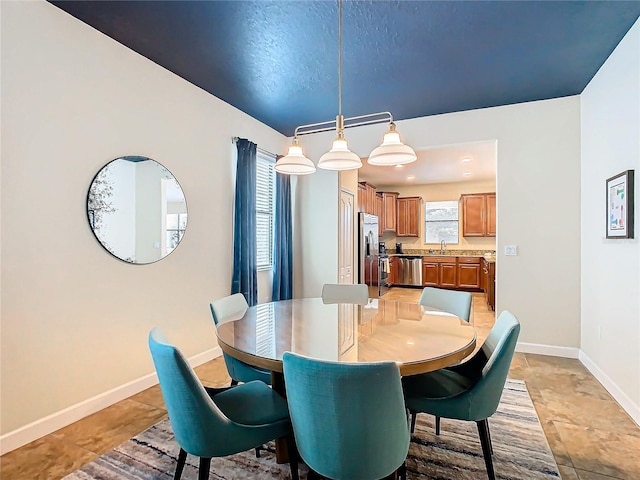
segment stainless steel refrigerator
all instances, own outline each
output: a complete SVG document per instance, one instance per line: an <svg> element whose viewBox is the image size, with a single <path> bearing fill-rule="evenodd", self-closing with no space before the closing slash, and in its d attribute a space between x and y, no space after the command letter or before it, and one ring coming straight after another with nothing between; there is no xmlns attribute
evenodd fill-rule
<svg viewBox="0 0 640 480"><path fill-rule="evenodd" d="M367 284L369 287L369 297L377 297L380 295L379 288L379 269L378 216L360 212L359 217L359 283Z"/></svg>

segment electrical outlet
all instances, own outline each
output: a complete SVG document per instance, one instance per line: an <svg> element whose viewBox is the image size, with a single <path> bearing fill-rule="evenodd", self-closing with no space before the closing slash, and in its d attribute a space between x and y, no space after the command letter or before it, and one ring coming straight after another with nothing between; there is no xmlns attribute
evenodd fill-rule
<svg viewBox="0 0 640 480"><path fill-rule="evenodd" d="M505 245L505 255L508 256L513 256L517 255L517 246L515 245Z"/></svg>

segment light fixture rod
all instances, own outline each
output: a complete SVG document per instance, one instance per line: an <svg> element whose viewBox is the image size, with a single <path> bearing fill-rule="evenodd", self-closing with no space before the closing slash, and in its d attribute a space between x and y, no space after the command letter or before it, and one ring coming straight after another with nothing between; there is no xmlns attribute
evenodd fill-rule
<svg viewBox="0 0 640 480"><path fill-rule="evenodd" d="M389 112L380 112L375 113L344 118L344 128L348 128L352 127L385 122L393 122L393 115ZM294 132L294 137L315 133L317 133L334 130L336 129L336 119L332 120L298 126ZM361 119L367 119L369 120L355 121ZM372 118L374 117L382 117L380 118Z"/></svg>
<svg viewBox="0 0 640 480"><path fill-rule="evenodd" d="M342 0L338 0L339 13L338 30L338 115L342 115Z"/></svg>

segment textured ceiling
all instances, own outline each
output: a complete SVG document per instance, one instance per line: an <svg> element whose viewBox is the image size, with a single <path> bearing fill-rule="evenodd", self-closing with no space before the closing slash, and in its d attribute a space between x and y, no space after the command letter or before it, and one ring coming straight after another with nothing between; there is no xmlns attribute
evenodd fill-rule
<svg viewBox="0 0 640 480"><path fill-rule="evenodd" d="M640 15L640 1L470 1L345 1L343 5L343 109L345 117L389 110L397 120L579 94ZM335 119L338 101L337 49L337 1L255 1L54 1L50 2L153 61L284 134L291 135L297 125Z"/></svg>

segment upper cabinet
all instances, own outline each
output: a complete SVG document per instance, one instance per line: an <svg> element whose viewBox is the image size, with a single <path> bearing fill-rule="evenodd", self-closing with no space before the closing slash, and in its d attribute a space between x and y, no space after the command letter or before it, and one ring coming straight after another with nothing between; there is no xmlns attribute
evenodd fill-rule
<svg viewBox="0 0 640 480"><path fill-rule="evenodd" d="M397 216L396 235L399 237L418 237L420 232L420 206L422 202L421 197L406 197L402 198L397 198Z"/></svg>
<svg viewBox="0 0 640 480"><path fill-rule="evenodd" d="M359 211L362 212L377 215L376 208L376 187L366 182L360 182L358 185L358 203Z"/></svg>
<svg viewBox="0 0 640 480"><path fill-rule="evenodd" d="M463 236L468 237L496 237L496 193L486 193L484 194L477 194L461 195L462 208Z"/></svg>
<svg viewBox="0 0 640 480"><path fill-rule="evenodd" d="M382 218L383 230L386 231L395 232L397 225L397 207L396 205L398 196L398 192L382 192L383 212Z"/></svg>

